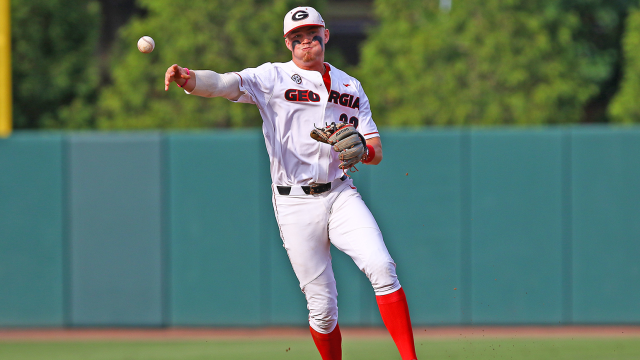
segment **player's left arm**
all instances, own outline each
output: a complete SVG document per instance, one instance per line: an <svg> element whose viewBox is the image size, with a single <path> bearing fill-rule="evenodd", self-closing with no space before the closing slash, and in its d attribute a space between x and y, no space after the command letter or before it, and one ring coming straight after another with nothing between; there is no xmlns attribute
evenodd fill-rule
<svg viewBox="0 0 640 360"><path fill-rule="evenodd" d="M375 153L373 157L370 161L365 163L365 164L370 165L378 165L381 161L383 157L382 147L380 138L381 137L377 136L376 137L370 138L366 140L366 143L367 147L371 146L371 147ZM371 152L371 149L368 151Z"/></svg>

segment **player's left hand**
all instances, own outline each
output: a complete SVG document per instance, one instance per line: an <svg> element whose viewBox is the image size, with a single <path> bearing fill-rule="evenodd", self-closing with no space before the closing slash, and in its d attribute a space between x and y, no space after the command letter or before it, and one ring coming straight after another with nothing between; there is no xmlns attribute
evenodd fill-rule
<svg viewBox="0 0 640 360"><path fill-rule="evenodd" d="M311 131L311 137L317 141L326 143L332 145L333 149L340 153L339 158L342 161L338 168L345 169L349 169L366 157L366 141L362 135L358 132L352 124L338 123L333 123L323 128L316 128Z"/></svg>

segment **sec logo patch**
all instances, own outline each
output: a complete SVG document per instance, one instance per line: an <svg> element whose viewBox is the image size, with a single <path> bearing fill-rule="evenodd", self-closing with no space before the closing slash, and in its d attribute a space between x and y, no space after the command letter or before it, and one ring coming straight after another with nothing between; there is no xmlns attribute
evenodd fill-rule
<svg viewBox="0 0 640 360"><path fill-rule="evenodd" d="M302 83L302 79L298 74L294 74L291 78L296 84L300 84Z"/></svg>

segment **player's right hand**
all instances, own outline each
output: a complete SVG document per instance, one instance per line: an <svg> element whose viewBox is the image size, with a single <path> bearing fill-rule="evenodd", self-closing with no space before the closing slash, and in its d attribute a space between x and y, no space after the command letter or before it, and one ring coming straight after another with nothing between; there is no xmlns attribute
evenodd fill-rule
<svg viewBox="0 0 640 360"><path fill-rule="evenodd" d="M179 85L183 85L186 81L192 77L187 74L186 70L176 64L174 64L168 68L165 74L165 91L168 91L170 82L175 82Z"/></svg>

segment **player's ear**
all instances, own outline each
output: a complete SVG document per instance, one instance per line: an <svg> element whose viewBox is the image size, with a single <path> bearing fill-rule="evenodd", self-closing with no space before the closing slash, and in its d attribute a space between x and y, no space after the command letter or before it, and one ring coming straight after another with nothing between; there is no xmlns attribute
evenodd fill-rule
<svg viewBox="0 0 640 360"><path fill-rule="evenodd" d="M330 33L328 29L325 28L324 31L324 43L326 44L329 40Z"/></svg>
<svg viewBox="0 0 640 360"><path fill-rule="evenodd" d="M291 43L288 38L285 37L285 44L287 48L291 51L293 51L291 45Z"/></svg>

